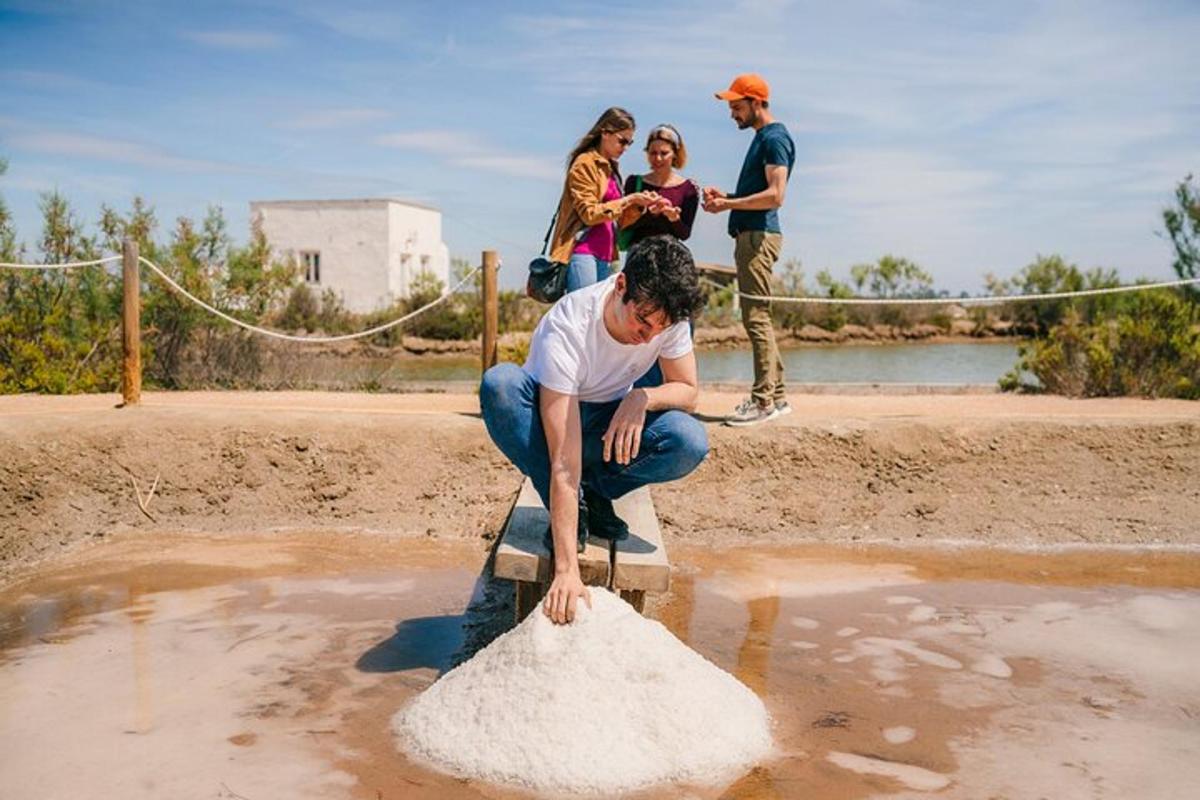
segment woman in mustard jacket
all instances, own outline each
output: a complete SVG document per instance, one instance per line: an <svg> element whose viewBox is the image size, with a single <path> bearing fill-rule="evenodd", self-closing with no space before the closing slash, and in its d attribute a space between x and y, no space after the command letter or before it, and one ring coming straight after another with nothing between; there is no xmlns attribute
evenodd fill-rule
<svg viewBox="0 0 1200 800"><path fill-rule="evenodd" d="M618 159L634 141L635 121L627 111L614 107L606 110L571 152L551 244L550 260L568 264L566 288L568 292L608 278L612 261L617 259L616 224L629 225L658 200L653 192L643 192L622 196Z"/></svg>

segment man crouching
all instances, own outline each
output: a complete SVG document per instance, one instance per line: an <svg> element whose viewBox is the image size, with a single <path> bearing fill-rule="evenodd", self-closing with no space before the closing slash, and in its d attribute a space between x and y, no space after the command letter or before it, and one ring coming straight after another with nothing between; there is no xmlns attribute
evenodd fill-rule
<svg viewBox="0 0 1200 800"><path fill-rule="evenodd" d="M580 577L578 556L588 535L619 540L629 531L614 511L612 501L641 486L679 479L694 470L708 453L707 435L702 425L689 414L698 400L697 371L688 322L702 302L691 252L673 237L651 237L635 245L628 253L623 271L595 284L567 294L552 307L535 328L524 367L502 363L484 373L480 395L482 415L491 438L520 471L529 477L549 511L554 555L554 576L542 609L556 623L572 622L580 595L590 605L590 596ZM660 386L634 388L634 383L658 362L664 378Z"/></svg>

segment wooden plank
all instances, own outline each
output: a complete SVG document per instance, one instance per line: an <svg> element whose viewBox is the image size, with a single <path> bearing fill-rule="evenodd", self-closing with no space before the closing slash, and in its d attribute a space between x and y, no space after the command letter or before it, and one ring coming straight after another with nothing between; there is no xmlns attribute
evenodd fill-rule
<svg viewBox="0 0 1200 800"><path fill-rule="evenodd" d="M644 612L645 592L641 590L620 590L620 597L628 603L640 614Z"/></svg>
<svg viewBox="0 0 1200 800"><path fill-rule="evenodd" d="M737 273L736 267L710 262L704 262L696 261L695 266L697 271L702 276L721 284L726 285L733 282L736 278Z"/></svg>
<svg viewBox="0 0 1200 800"><path fill-rule="evenodd" d="M613 584L613 590L634 590L656 592L666 591L669 587L670 566L657 517L648 487L642 487L613 502L615 511L628 525L631 535L615 544Z"/></svg>
<svg viewBox="0 0 1200 800"><path fill-rule="evenodd" d="M514 589L515 623L519 624L536 608L544 595L547 585L522 581L514 581Z"/></svg>
<svg viewBox="0 0 1200 800"><path fill-rule="evenodd" d="M553 559L545 540L549 524L549 516L530 480L525 478L505 529L494 563L495 577L534 583L549 583L553 572ZM610 573L610 551L608 542L590 538L584 553L579 556L581 578L586 585L608 586Z"/></svg>

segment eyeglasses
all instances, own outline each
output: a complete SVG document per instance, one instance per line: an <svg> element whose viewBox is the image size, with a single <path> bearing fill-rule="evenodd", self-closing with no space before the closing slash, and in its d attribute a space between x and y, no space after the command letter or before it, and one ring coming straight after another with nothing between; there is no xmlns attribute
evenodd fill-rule
<svg viewBox="0 0 1200 800"><path fill-rule="evenodd" d="M609 130L604 132L615 136L620 144L625 147L629 147L634 143L634 139L631 137L622 135L618 132Z"/></svg>

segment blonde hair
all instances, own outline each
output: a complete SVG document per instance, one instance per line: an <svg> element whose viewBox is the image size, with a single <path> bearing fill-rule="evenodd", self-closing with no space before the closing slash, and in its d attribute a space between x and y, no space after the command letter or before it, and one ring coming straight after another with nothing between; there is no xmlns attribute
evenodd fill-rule
<svg viewBox="0 0 1200 800"><path fill-rule="evenodd" d="M655 126L649 132L644 150L648 151L651 144L655 141L663 141L672 146L674 151L673 168L682 169L687 163L687 151L682 137L678 130L672 125L663 123Z"/></svg>

